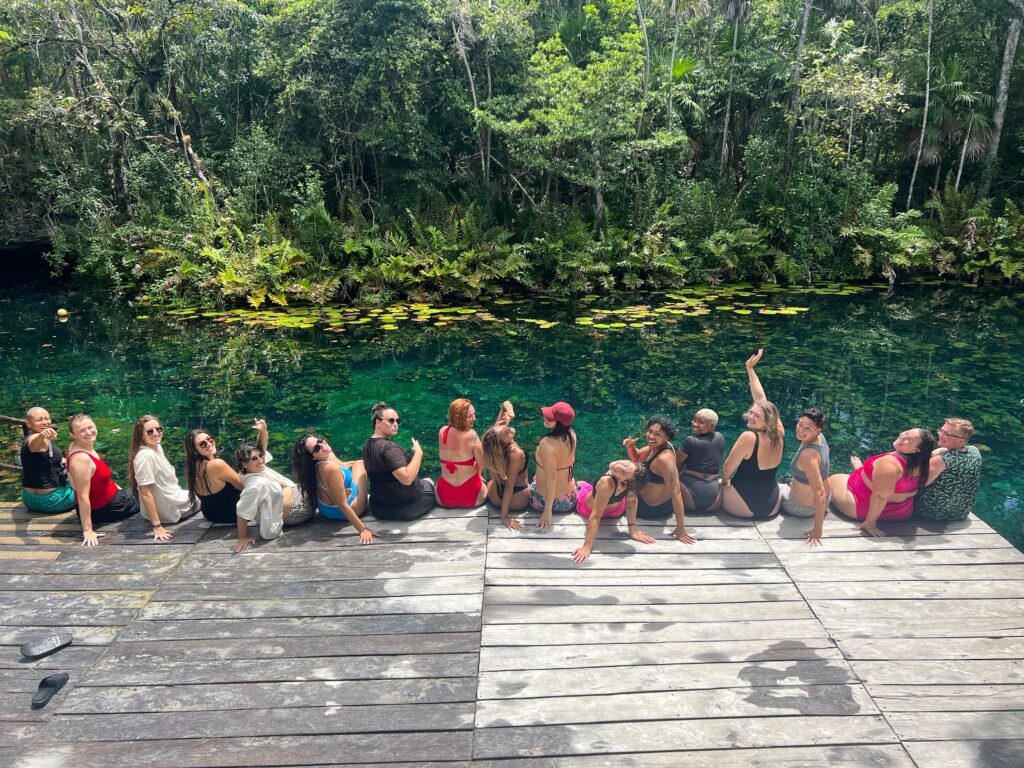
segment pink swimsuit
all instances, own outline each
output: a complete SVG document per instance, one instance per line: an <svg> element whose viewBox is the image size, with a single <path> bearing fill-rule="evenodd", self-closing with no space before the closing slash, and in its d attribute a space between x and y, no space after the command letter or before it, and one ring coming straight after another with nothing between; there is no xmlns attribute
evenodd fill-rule
<svg viewBox="0 0 1024 768"><path fill-rule="evenodd" d="M868 479L873 479L873 467L876 460L884 456L894 456L906 470L906 460L899 453L888 453L870 457L861 467L855 470L848 478L847 487L855 499L857 519L864 521L867 517L872 491L864 481L862 475L866 475ZM914 497L910 496L904 500L887 502L878 519L885 521L896 521L905 520L912 515ZM911 477L904 474L896 483L894 490L896 494L917 493L919 477Z"/></svg>

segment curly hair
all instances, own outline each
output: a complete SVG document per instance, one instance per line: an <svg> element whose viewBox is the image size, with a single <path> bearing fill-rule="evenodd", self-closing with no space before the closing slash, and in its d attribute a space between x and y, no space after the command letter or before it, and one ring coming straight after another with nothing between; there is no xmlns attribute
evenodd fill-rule
<svg viewBox="0 0 1024 768"><path fill-rule="evenodd" d="M255 442L251 441L245 441L237 449L235 453L235 462L240 474L246 474L246 465L250 456L253 451L257 451L260 456L265 456L266 451Z"/></svg>
<svg viewBox="0 0 1024 768"><path fill-rule="evenodd" d="M677 427L673 420L666 416L662 415L655 415L648 421L647 426L648 430L652 425L657 425L666 435L668 440L671 441L675 438L678 431Z"/></svg>
<svg viewBox="0 0 1024 768"><path fill-rule="evenodd" d="M447 421L450 426L460 431L467 432L470 428L468 417L469 410L473 407L471 401L466 398L458 398L451 402L448 411L448 417Z"/></svg>

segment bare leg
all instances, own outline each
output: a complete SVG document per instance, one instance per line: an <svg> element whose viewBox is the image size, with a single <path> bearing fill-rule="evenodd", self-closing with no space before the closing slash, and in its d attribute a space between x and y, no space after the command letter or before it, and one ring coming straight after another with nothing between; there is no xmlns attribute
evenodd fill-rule
<svg viewBox="0 0 1024 768"><path fill-rule="evenodd" d="M358 516L362 516L367 507L368 491L368 480L363 461L359 460L352 463L350 467L353 482L358 489L356 498L351 506Z"/></svg>
<svg viewBox="0 0 1024 768"><path fill-rule="evenodd" d="M688 487L684 484L680 482L679 487L680 494L684 503L684 507L687 512L693 512L697 508L693 497Z"/></svg>
<svg viewBox="0 0 1024 768"><path fill-rule="evenodd" d="M721 501L721 508L727 513L734 516L744 518L753 518L753 514L746 503L732 485L728 485L722 489L719 498Z"/></svg>
<svg viewBox="0 0 1024 768"><path fill-rule="evenodd" d="M853 520L857 520L856 502L852 494L848 489L847 482L849 478L849 474L839 474L830 476L828 481L831 492L831 504L832 508L844 516Z"/></svg>

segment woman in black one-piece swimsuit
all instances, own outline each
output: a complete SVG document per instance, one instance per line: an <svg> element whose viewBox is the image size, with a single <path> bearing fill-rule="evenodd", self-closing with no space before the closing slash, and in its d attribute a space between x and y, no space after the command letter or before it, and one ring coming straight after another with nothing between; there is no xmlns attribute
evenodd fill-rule
<svg viewBox="0 0 1024 768"><path fill-rule="evenodd" d="M781 503L776 477L778 467L781 462L784 448L784 428L777 407L766 399L766 395L754 368L763 355L763 348L747 360L746 366L753 402L746 415L748 428L738 437L725 461L722 471L722 510L740 518L769 519L778 513Z"/></svg>

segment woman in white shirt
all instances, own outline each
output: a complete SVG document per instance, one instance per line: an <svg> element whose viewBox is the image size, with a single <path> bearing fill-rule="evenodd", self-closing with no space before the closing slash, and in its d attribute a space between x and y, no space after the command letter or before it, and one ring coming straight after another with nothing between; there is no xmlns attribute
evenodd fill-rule
<svg viewBox="0 0 1024 768"><path fill-rule="evenodd" d="M132 488L139 500L142 510L153 526L153 532L155 540L168 540L172 534L163 528L163 524L174 524L189 518L199 510L199 502L190 502L187 490L180 488L175 470L164 454L162 446L163 429L157 417L147 414L137 419L133 427L129 459L128 472Z"/></svg>
<svg viewBox="0 0 1024 768"><path fill-rule="evenodd" d="M248 522L258 523L261 538L276 539L281 534L283 525L298 525L312 518L313 512L296 483L268 466L273 457L267 449L268 437L266 422L262 419L255 419L253 426L257 431L256 443L244 442L235 453L243 488L236 509L239 540L234 550L237 554L255 541L248 535Z"/></svg>

